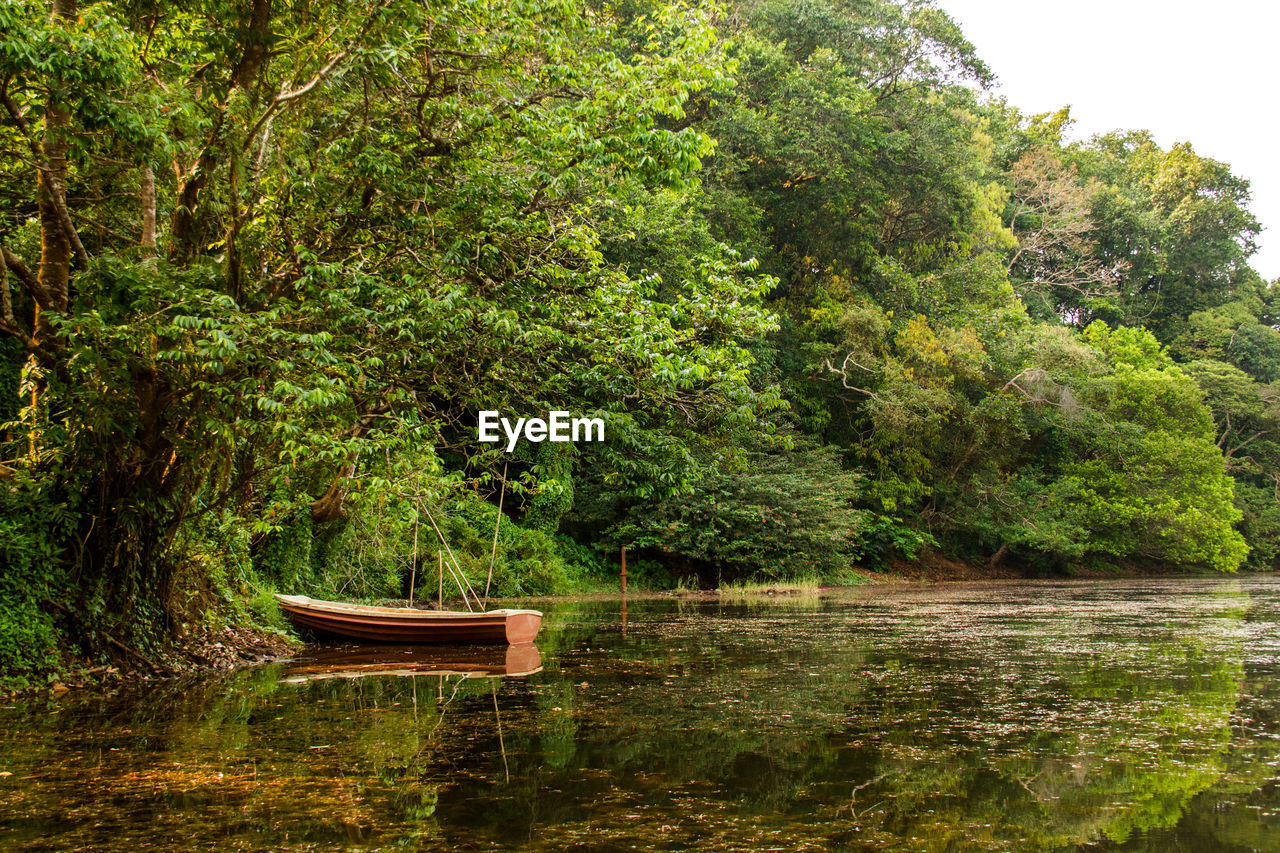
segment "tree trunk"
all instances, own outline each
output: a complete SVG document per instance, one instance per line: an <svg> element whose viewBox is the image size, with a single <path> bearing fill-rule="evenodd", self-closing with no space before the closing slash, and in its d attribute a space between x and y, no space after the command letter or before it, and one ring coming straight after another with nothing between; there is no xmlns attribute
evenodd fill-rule
<svg viewBox="0 0 1280 853"><path fill-rule="evenodd" d="M40 258L36 274L37 290L44 300L34 299L31 345L32 353L42 351L47 355L56 349L56 330L52 322L51 312L61 313L66 311L69 301L69 283L72 252L72 233L68 230L69 221L64 217L65 191L67 168L67 136L70 126L70 114L65 105L51 100L46 106L42 141L37 152L37 205L41 239ZM77 15L76 0L52 0L51 22L73 21ZM36 383L32 383L29 402L33 414L39 411L40 391ZM29 437L29 451L34 456L37 451L37 432L33 429Z"/></svg>
<svg viewBox="0 0 1280 853"><path fill-rule="evenodd" d="M140 195L142 217L140 244L144 249L153 250L156 246L156 193L154 173L150 165L143 166Z"/></svg>
<svg viewBox="0 0 1280 853"><path fill-rule="evenodd" d="M316 525L339 519L343 516L345 498L350 485L350 480L354 475L357 463L356 459L352 458L330 484L323 495L312 503L310 508L312 520Z"/></svg>
<svg viewBox="0 0 1280 853"><path fill-rule="evenodd" d="M170 230L170 257L176 260L187 256L194 250L197 241L196 216L200 193L208 182L210 173L221 159L221 143L225 127L227 98L235 91L248 88L255 82L268 56L271 41L270 26L272 12L270 0L254 0L246 27L241 57L233 71L228 90L203 148L194 167L180 188L172 216Z"/></svg>
<svg viewBox="0 0 1280 853"><path fill-rule="evenodd" d="M37 168L37 198L41 235L41 253L37 276L39 286L48 299L48 310L62 313L67 309L69 298L69 279L72 250L71 236L65 227L60 204L64 200L67 170L67 134L70 124L70 114L65 105L52 101L46 105L42 151L45 168ZM36 345L48 347L55 334L47 311L42 311L37 303L33 335ZM74 21L77 14L77 0L53 0L51 18L53 22Z"/></svg>

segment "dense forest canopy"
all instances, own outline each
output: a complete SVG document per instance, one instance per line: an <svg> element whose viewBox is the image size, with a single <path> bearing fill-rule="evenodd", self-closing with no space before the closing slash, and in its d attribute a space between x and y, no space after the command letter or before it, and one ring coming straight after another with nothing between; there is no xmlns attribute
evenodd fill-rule
<svg viewBox="0 0 1280 853"><path fill-rule="evenodd" d="M9 0L0 9L0 422L0 662L10 674L52 667L59 649L157 656L176 638L253 610L268 618L271 589L371 598L405 595L412 572L435 563L444 538L473 577L492 565L499 594L562 591L603 570L603 548L633 546L649 583L806 575L828 578L932 550L965 560L1049 570L1128 562L1223 570L1274 568L1280 551L1280 300L1248 264L1257 232L1246 180L1184 143L1165 149L1141 130L1072 141L1069 114L1027 115L987 92L993 76L953 20L929 0L743 0L721 4L641 0L617 6L572 0L333 3L209 0L200 3ZM475 438L480 409L532 415L556 408L607 420L606 443L521 445L510 457Z"/></svg>

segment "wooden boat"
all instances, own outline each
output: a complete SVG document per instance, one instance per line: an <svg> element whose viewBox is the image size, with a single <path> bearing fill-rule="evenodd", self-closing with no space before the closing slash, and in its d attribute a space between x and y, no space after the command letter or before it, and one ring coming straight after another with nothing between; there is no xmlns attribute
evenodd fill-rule
<svg viewBox="0 0 1280 853"><path fill-rule="evenodd" d="M379 646L311 647L306 655L289 661L281 680L287 683L296 683L337 678L354 679L370 676L408 676L427 675L460 676L465 678L520 677L534 674L542 670L540 651L533 642L505 646L475 646L451 648L430 648L419 646Z"/></svg>
<svg viewBox="0 0 1280 853"><path fill-rule="evenodd" d="M297 628L322 636L369 642L404 644L516 644L533 642L540 627L543 613L533 610L505 609L484 612L430 611L404 607L382 607L318 600L307 597L276 594L275 598Z"/></svg>

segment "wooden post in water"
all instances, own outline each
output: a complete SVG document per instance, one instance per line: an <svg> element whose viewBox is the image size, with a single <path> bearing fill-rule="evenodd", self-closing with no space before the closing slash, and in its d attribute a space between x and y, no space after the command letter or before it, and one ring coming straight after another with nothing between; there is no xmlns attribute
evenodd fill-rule
<svg viewBox="0 0 1280 853"><path fill-rule="evenodd" d="M621 549L621 568L620 572L621 592L625 595L627 588L626 554L626 548L624 545Z"/></svg>
<svg viewBox="0 0 1280 853"><path fill-rule="evenodd" d="M627 631L627 622L628 618L627 605L627 597L625 591L620 595L620 610L621 632L623 638L625 639Z"/></svg>

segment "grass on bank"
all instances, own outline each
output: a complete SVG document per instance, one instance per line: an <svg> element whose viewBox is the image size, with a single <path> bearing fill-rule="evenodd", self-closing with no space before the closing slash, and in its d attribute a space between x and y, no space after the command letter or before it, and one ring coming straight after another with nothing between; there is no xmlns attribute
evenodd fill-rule
<svg viewBox="0 0 1280 853"><path fill-rule="evenodd" d="M722 598L747 598L777 596L804 597L816 597L824 591L836 588L861 585L873 581L867 575L851 571L846 571L832 576L807 575L792 579L744 580L722 584L716 591Z"/></svg>

